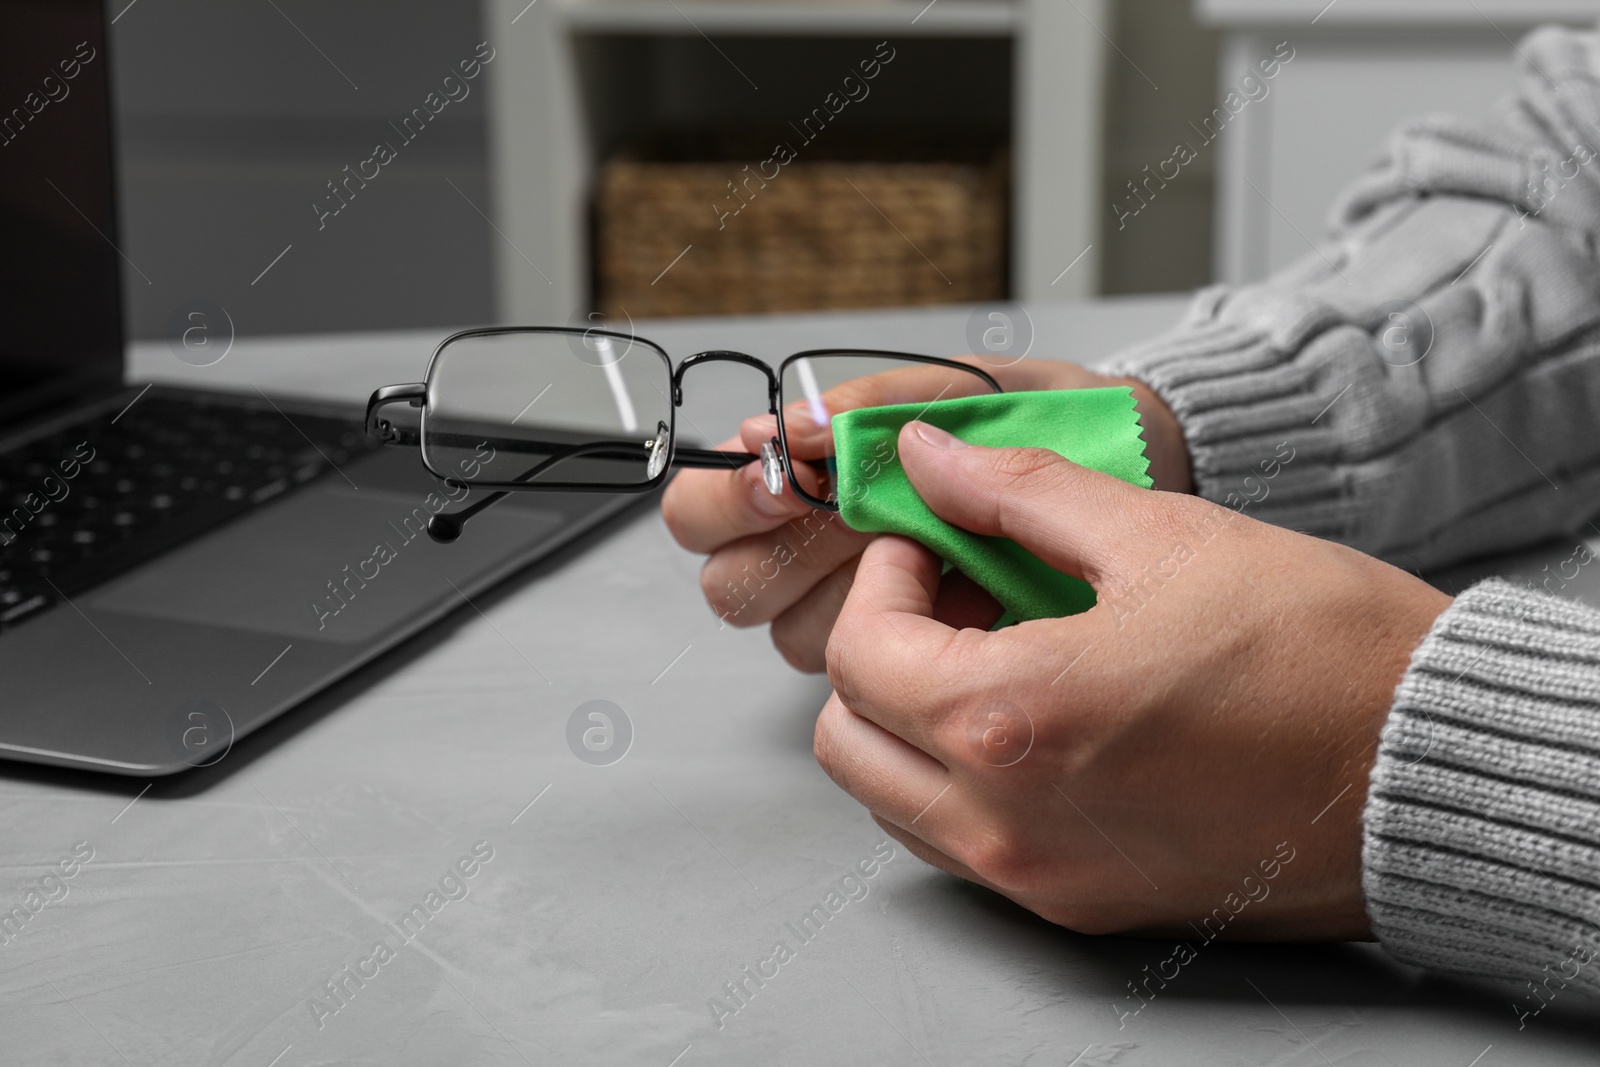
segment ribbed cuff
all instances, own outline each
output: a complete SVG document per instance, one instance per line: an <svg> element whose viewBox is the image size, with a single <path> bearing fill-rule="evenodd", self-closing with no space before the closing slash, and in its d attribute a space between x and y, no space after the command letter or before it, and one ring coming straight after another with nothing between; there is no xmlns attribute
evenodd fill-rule
<svg viewBox="0 0 1600 1067"><path fill-rule="evenodd" d="M1198 495L1282 526L1370 549L1372 521L1383 513L1366 499L1380 487L1356 482L1350 460L1390 445L1398 427L1383 417L1390 409L1380 391L1396 387L1378 378L1369 334L1349 324L1339 310L1305 292L1284 288L1218 289L1201 291L1181 324L1154 340L1116 355L1097 368L1105 373L1136 378L1151 387L1172 411L1183 431Z"/></svg>
<svg viewBox="0 0 1600 1067"><path fill-rule="evenodd" d="M1600 994L1600 762L1600 613L1568 601L1492 579L1466 591L1443 613L1413 656L1383 732L1364 814L1363 880L1368 916L1381 943L1399 959L1437 970L1509 978L1528 983L1511 1007L1524 1022L1562 992Z"/></svg>

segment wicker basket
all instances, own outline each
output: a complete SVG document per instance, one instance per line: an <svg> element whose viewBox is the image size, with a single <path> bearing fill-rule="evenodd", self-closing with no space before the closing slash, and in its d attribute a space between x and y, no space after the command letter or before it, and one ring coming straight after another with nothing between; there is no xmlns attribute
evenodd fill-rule
<svg viewBox="0 0 1600 1067"><path fill-rule="evenodd" d="M602 168L596 200L596 301L606 314L646 317L920 305L991 300L1004 298L1008 175L1003 156L990 155L987 162L792 161L764 182L758 166L741 163L652 161L622 156Z"/></svg>

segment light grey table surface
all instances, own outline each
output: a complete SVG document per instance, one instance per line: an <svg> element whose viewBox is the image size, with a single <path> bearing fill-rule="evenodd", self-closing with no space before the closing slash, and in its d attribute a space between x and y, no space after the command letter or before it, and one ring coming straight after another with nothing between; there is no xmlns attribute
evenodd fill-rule
<svg viewBox="0 0 1600 1067"><path fill-rule="evenodd" d="M0 764L0 911L12 908L82 841L94 856L0 953L0 1060L7 1063L206 1064L634 1064L653 1067L767 1063L952 1065L1325 1064L1475 1065L1595 1063L1596 1032L1568 998L1517 1030L1510 987L1429 977L1366 945L1210 946L1120 1029L1129 984L1171 953L1170 942L1076 936L921 864L900 849L806 942L791 929L886 838L814 765L810 736L827 684L789 671L761 633L721 628L698 594L698 560L675 547L655 511L644 510L587 549L527 573L237 746L218 766L151 784ZM436 333L241 342L215 367L188 369L159 344L134 349L132 375L360 398L376 385L417 379ZM876 345L947 354L969 350L966 310L667 323L640 329L680 357L703 347L739 347L771 359L814 344ZM1033 309L1034 356L1086 360L1153 332L1177 316L1181 300L1141 299ZM571 712L593 698L621 706L636 732L627 757L607 767L581 763L565 740ZM756 377L735 368L701 373L687 414L708 436L722 433L761 399ZM719 1028L708 1003L781 940L793 953ZM478 844L493 857L442 895L408 944L391 927ZM325 990L345 969L370 976L334 1001ZM1507 566L1534 571L1544 562L1536 553ZM376 941L394 951L373 972Z"/></svg>

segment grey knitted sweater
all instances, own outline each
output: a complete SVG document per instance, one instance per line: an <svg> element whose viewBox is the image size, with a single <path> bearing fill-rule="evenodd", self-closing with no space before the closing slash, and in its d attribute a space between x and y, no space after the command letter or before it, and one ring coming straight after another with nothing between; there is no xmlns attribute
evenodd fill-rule
<svg viewBox="0 0 1600 1067"><path fill-rule="evenodd" d="M1600 38L1546 28L1525 39L1518 53L1518 93L1489 121L1472 124L1435 116L1408 123L1391 138L1386 157L1348 190L1333 212L1331 238L1294 266L1256 286L1207 289L1174 331L1112 360L1105 369L1145 380L1174 411L1187 438L1198 492L1217 501L1249 501L1256 517L1349 544L1407 566L1428 567L1563 536L1575 538L1571 568L1592 558L1578 542L1600 505ZM1432 968L1526 980L1529 1015L1566 988L1600 994L1600 615L1544 592L1491 580L1459 596L1413 655L1386 725L1364 812L1364 886L1368 915L1381 942L1399 958ZM1294 447L1292 462L1273 463L1284 440Z"/></svg>

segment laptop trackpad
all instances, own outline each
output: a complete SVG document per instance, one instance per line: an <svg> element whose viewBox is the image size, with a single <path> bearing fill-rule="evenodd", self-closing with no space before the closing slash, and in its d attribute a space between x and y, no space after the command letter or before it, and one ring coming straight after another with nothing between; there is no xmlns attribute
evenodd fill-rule
<svg viewBox="0 0 1600 1067"><path fill-rule="evenodd" d="M423 527L432 513L420 495L313 486L160 558L103 588L89 603L99 610L199 624L267 632L294 638L366 643L440 600L461 598L451 584L462 587L527 551L529 544L553 531L565 521L561 513L511 506L492 508L475 517L458 543L440 546L427 537Z"/></svg>

